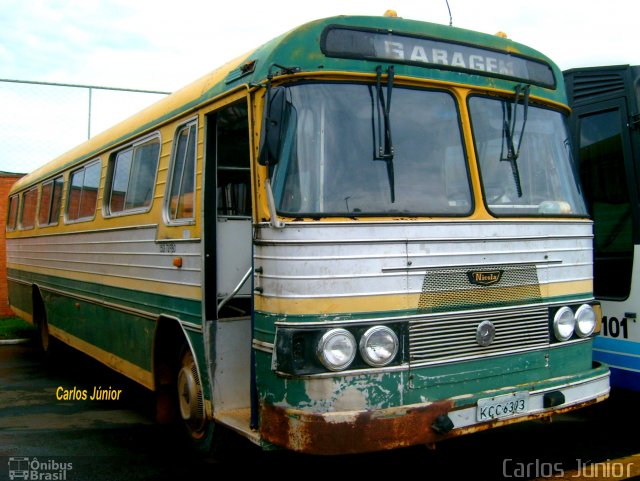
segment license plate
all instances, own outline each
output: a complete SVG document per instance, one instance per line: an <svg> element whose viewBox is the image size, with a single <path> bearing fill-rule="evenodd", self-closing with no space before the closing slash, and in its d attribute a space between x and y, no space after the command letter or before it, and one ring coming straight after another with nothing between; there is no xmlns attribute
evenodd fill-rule
<svg viewBox="0 0 640 481"><path fill-rule="evenodd" d="M488 398L478 400L477 407L477 421L487 421L509 417L528 412L529 392L516 392L516 393Z"/></svg>

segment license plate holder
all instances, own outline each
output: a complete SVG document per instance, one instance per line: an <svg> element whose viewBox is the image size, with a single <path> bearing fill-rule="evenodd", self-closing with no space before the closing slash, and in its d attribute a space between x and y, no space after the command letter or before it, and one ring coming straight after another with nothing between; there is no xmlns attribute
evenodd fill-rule
<svg viewBox="0 0 640 481"><path fill-rule="evenodd" d="M515 393L480 399L477 403L476 417L477 421L482 422L511 417L528 412L529 400L529 392L515 392Z"/></svg>

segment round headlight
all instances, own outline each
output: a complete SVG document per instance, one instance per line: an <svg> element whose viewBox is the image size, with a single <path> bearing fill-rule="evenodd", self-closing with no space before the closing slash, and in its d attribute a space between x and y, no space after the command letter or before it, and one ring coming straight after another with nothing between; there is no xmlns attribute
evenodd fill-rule
<svg viewBox="0 0 640 481"><path fill-rule="evenodd" d="M367 330L360 339L359 348L362 357L366 363L374 367L381 367L390 363L395 357L398 351L399 342L397 336L393 330L385 326L374 326Z"/></svg>
<svg viewBox="0 0 640 481"><path fill-rule="evenodd" d="M586 337L590 336L594 332L596 325L596 316L595 312L591 306L586 304L582 304L577 310L575 314L576 324L576 333L581 337Z"/></svg>
<svg viewBox="0 0 640 481"><path fill-rule="evenodd" d="M356 342L354 336L346 329L339 328L328 331L321 338L317 348L317 354L322 364L328 369L332 371L339 371L348 367L355 357L356 351Z"/></svg>
<svg viewBox="0 0 640 481"><path fill-rule="evenodd" d="M554 316L553 325L554 333L557 339L561 341L565 341L571 338L574 332L575 324L575 317L572 310L566 306L559 309Z"/></svg>

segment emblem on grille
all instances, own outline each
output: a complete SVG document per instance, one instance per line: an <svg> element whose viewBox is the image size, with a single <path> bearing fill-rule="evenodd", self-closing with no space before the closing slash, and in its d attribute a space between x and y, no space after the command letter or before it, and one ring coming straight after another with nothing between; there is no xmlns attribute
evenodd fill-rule
<svg viewBox="0 0 640 481"><path fill-rule="evenodd" d="M489 271L468 271L467 274L469 282L476 285L486 286L494 284L499 282L502 278L503 270L493 270Z"/></svg>
<svg viewBox="0 0 640 481"><path fill-rule="evenodd" d="M495 338L496 331L494 326L492 322L485 320L480 323L477 328L476 333L476 340L478 344L482 347L486 347L492 344Z"/></svg>

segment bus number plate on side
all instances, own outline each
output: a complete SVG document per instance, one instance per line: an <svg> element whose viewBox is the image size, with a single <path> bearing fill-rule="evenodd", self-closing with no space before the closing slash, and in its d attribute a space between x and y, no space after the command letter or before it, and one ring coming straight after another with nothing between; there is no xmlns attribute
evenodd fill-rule
<svg viewBox="0 0 640 481"><path fill-rule="evenodd" d="M477 407L477 421L487 421L514 416L519 414L528 412L529 396L529 392L516 392L516 393L488 398L478 400Z"/></svg>

